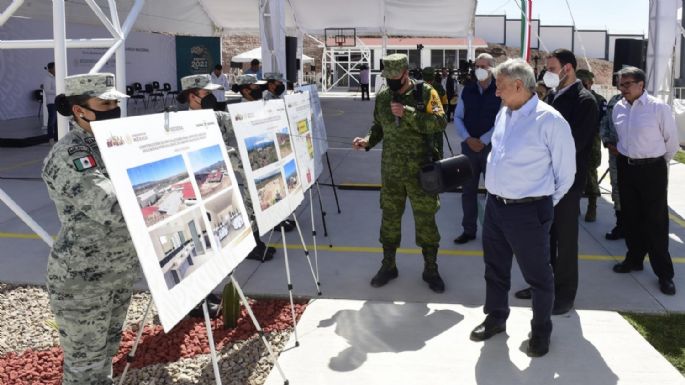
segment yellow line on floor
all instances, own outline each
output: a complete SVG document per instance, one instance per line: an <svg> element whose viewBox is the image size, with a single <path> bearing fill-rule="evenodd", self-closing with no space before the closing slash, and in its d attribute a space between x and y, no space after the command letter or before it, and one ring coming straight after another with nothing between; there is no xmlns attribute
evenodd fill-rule
<svg viewBox="0 0 685 385"><path fill-rule="evenodd" d="M669 218L674 222L680 226L684 228L685 228L685 221L675 214L671 213L669 213Z"/></svg>
<svg viewBox="0 0 685 385"><path fill-rule="evenodd" d="M382 247L344 246L337 246L329 247L322 244L318 245L319 251L328 251L348 253L359 253L382 254ZM464 256L483 257L483 252L479 250L461 250L443 249L439 251L439 255L448 256ZM597 255L580 255L578 259L589 261L616 261L623 258L620 256ZM37 235L28 233L12 233L0 232L0 238L21 239L42 239ZM420 255L422 249L414 248L400 248L396 251L400 254L405 254ZM303 250L303 246L299 244L290 244L286 246L290 250ZM673 263L681 264L685 264L685 257L672 257ZM281 243L277 244L273 243L268 245L280 249L284 248ZM307 245L307 249L313 251L313 245Z"/></svg>
<svg viewBox="0 0 685 385"><path fill-rule="evenodd" d="M17 163L12 165L0 168L0 172L9 171L32 165L43 161L43 159L34 159L34 160Z"/></svg>
<svg viewBox="0 0 685 385"><path fill-rule="evenodd" d="M319 251L326 251L356 253L365 253L382 254L382 247L366 247L338 246L328 247L324 245L319 245ZM448 256L468 256L483 257L483 252L479 250L457 250L443 249L439 251L439 255ZM580 260L595 261L617 261L623 258L622 256L594 255L579 255ZM396 251L400 254L406 254L421 255L421 250L416 248L400 248ZM304 246L296 244L290 244L286 246L290 250L302 250ZM672 262L680 264L685 264L685 257L673 257ZM281 249L283 248L282 244L270 244L270 246ZM307 245L307 250L313 250L313 245Z"/></svg>

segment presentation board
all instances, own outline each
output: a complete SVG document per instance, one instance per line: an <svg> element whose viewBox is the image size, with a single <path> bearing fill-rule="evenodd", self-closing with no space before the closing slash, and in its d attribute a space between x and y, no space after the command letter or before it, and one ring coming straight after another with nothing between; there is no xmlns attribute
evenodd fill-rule
<svg viewBox="0 0 685 385"><path fill-rule="evenodd" d="M111 179L163 327L166 333L198 304L240 263L256 245L237 182L213 110L202 110L140 116L92 123L94 135Z"/></svg>
<svg viewBox="0 0 685 385"><path fill-rule="evenodd" d="M300 174L303 191L307 191L315 182L315 154L312 127L310 100L309 91L305 92L285 95L283 99L285 103L290 129L292 142L296 156L297 163Z"/></svg>
<svg viewBox="0 0 685 385"><path fill-rule="evenodd" d="M310 101L312 128L313 139L315 158L315 180L319 178L323 170L322 158L328 149L327 134L319 97L316 85L304 85L296 88L296 91L309 92Z"/></svg>
<svg viewBox="0 0 685 385"><path fill-rule="evenodd" d="M264 235L289 216L304 198L301 177L298 171L295 153L291 138L288 120L283 100L275 100L247 102L228 105L242 163L245 175L245 183L252 199L255 216L260 235Z"/></svg>

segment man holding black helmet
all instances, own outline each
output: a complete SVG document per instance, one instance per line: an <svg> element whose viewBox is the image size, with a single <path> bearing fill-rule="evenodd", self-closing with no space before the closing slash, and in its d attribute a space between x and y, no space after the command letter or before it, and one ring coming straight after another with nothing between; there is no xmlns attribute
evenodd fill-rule
<svg viewBox="0 0 685 385"><path fill-rule="evenodd" d="M419 170L437 151L433 138L444 133L446 119L438 93L427 83L417 83L409 78L408 59L405 54L394 54L383 58L383 74L387 81L388 87L381 90L376 97L373 124L367 136L355 138L352 144L355 149L367 151L384 140L381 165L382 188L380 200L382 212L382 221L379 239L383 247L382 267L370 282L373 287L381 287L398 276L395 258L401 239L401 222L407 196L410 200L416 225L416 244L421 247L425 265L422 277L433 291L439 293L444 292L444 284L438 272L437 257L440 237L435 218L439 205L438 194L428 194L422 190L418 178Z"/></svg>

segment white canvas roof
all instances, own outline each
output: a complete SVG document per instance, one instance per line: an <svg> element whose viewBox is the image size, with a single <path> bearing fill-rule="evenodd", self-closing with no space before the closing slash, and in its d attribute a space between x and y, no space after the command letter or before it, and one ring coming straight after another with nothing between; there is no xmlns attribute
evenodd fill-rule
<svg viewBox="0 0 685 385"><path fill-rule="evenodd" d="M285 0L285 10L286 28L293 33L298 26L305 33L322 34L324 29L334 27L357 28L357 34L382 35L384 24L387 35L462 37L467 35L475 17L476 0L346 0L342 2L335 0ZM134 26L136 30L185 35L211 36L223 33L259 33L259 0L187 0L181 1L159 0L146 0L144 7ZM70 0L66 2L67 23L99 24L98 20L84 0ZM52 6L50 1L40 0L26 0L14 15L52 20ZM125 20L134 0L116 0L120 19ZM108 0L95 0L109 16ZM0 7L4 10L12 0L0 0Z"/></svg>
<svg viewBox="0 0 685 385"><path fill-rule="evenodd" d="M262 61L262 52L261 47L258 47L231 57L231 62L240 63L246 63L250 62L254 59L258 59L258 60ZM315 60L311 57L303 54L302 57L303 63L308 64L313 64Z"/></svg>

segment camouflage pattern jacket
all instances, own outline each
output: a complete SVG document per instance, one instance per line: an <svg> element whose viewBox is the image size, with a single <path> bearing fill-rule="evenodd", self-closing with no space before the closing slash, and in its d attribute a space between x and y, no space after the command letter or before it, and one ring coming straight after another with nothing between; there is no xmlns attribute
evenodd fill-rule
<svg viewBox="0 0 685 385"><path fill-rule="evenodd" d="M52 249L51 259L72 275L79 275L86 281L98 280L104 273L115 271L127 271L137 267L136 253L113 187L94 137L72 121L70 132L55 144L44 161L42 177L47 186L48 192L56 207L62 226Z"/></svg>
<svg viewBox="0 0 685 385"><path fill-rule="evenodd" d="M442 134L447 124L446 119L438 93L430 85L423 83L422 95L426 109L422 111L417 110L414 92L415 83L412 79L412 87L404 94L397 96L398 101L405 106L404 116L396 119L391 110L391 102L393 98L393 92L387 87L382 89L376 96L373 124L366 138L368 140L367 151L372 148L382 140L383 144L382 165L410 162L421 164L425 163L428 158L428 149L426 143L426 137L434 137L438 134ZM437 147L435 143L430 150L435 151Z"/></svg>

